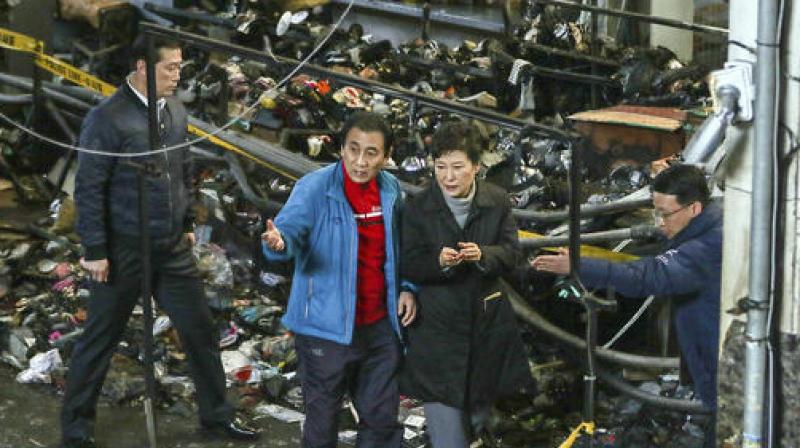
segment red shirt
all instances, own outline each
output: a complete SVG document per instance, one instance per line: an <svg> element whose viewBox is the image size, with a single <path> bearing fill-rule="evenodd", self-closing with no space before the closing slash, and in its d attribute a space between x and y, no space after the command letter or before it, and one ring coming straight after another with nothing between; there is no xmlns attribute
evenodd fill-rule
<svg viewBox="0 0 800 448"><path fill-rule="evenodd" d="M386 259L385 244L385 233L383 217L380 199L380 191L375 178L364 184L353 182L342 163L344 178L344 189L346 197L352 208L355 216L358 232L358 258L356 316L355 321L356 325L365 325L377 322L387 316L385 300L386 287L383 267Z"/></svg>

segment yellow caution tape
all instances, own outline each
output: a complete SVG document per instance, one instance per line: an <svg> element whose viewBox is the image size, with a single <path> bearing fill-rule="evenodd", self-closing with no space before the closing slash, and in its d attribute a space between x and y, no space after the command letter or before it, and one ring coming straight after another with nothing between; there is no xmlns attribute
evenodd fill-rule
<svg viewBox="0 0 800 448"><path fill-rule="evenodd" d="M0 28L0 47L23 51L41 53L43 50L43 43L31 37L12 31L6 29Z"/></svg>
<svg viewBox="0 0 800 448"><path fill-rule="evenodd" d="M297 180L298 177L287 172L254 156L246 151L230 143L208 133L190 124L188 127L189 132L198 136L206 138L212 143L217 145L225 149L248 158L258 163L275 172L293 180Z"/></svg>
<svg viewBox="0 0 800 448"><path fill-rule="evenodd" d="M584 257L598 258L614 262L623 262L632 261L637 259L640 257L634 255L611 251L603 248L587 245L581 245L581 256ZM518 238L543 238L544 236L538 233L520 230L518 233ZM558 248L552 247L546 247L542 250L554 251Z"/></svg>
<svg viewBox="0 0 800 448"><path fill-rule="evenodd" d="M37 54L37 65L46 70L69 81L99 93L105 96L109 96L116 91L115 87L101 80L54 57L44 54Z"/></svg>

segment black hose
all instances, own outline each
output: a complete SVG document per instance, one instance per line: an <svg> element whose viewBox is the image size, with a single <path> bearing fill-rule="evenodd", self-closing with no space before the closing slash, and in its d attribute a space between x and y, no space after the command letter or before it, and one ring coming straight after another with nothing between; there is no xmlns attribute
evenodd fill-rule
<svg viewBox="0 0 800 448"><path fill-rule="evenodd" d="M585 350L586 346L585 341L567 332L553 324L529 306L524 300L510 285L506 284L509 299L517 315L524 321L545 334L568 344L578 349ZM637 355L619 351L597 347L596 354L602 360L625 366L644 368L667 369L677 369L679 365L679 357L660 357Z"/></svg>
<svg viewBox="0 0 800 448"><path fill-rule="evenodd" d="M258 196L253 190L249 184L247 177L236 155L230 152L224 152L224 158L228 164L231 173L242 191L245 198L258 208L261 213L277 213L283 205L282 203Z"/></svg>
<svg viewBox="0 0 800 448"><path fill-rule="evenodd" d="M619 229L581 234L580 237L581 243L591 244L595 244L628 239L650 239L656 237L659 233L658 228L648 225L639 225L628 228ZM569 235L562 235L560 236L548 236L536 238L522 238L519 240L521 248L528 249L533 249L545 247L553 247L564 246L569 243Z"/></svg>
<svg viewBox="0 0 800 448"><path fill-rule="evenodd" d="M91 110L91 105L77 99L70 95L62 93L47 87L42 88L44 95L58 102L71 107L85 111ZM33 90L33 83L30 79L9 75L4 73L0 73L0 83L8 85L22 90L31 91Z"/></svg>
<svg viewBox="0 0 800 448"><path fill-rule="evenodd" d="M646 392L631 385L599 366L595 365L595 372L605 383L622 393L626 394L652 405L667 409L690 413L710 413L711 410L703 406L701 402L657 396ZM507 284L505 284L509 299L517 315L524 321L544 333L581 350L587 349L585 341L555 326L525 303L515 290ZM597 347L594 355L607 361L627 366L646 368L675 369L679 366L679 358L652 357L633 354Z"/></svg>
<svg viewBox="0 0 800 448"><path fill-rule="evenodd" d="M0 104L5 104L22 105L31 104L33 101L33 94L0 94Z"/></svg>
<svg viewBox="0 0 800 448"><path fill-rule="evenodd" d="M624 394L631 396L644 402L658 407L678 411L694 414L708 414L713 411L706 407L699 401L672 398L651 394L629 384L619 377L596 365L596 374L602 379L604 383Z"/></svg>
<svg viewBox="0 0 800 448"><path fill-rule="evenodd" d="M641 199L623 199L609 203L599 204L585 204L581 206L580 211L581 217L589 217L608 213L623 212L652 206L652 201L649 197ZM513 214L516 219L543 222L556 222L565 220L569 217L568 210L549 211L545 211L525 209L514 209Z"/></svg>

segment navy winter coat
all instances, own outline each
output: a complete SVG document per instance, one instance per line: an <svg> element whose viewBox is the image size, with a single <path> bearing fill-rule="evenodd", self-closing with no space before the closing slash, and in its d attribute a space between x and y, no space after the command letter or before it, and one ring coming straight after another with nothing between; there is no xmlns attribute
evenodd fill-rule
<svg viewBox="0 0 800 448"><path fill-rule="evenodd" d="M77 231L86 250L86 260L107 259L108 243L112 236L134 239L139 236L139 217L137 181L139 174L136 168L125 162L148 163L156 167L163 174L157 177L147 176L146 183L149 193L148 216L150 235L156 241L174 240L188 229L188 211L190 203L191 163L187 148L142 157L120 158L81 152L78 157L79 164L76 176L75 199L78 212ZM147 108L126 82L111 96L92 109L84 120L79 140L80 146L95 150L117 153L143 152L150 150ZM169 97L160 115L161 137L162 148L185 142L187 130L187 115L183 106L175 97Z"/></svg>
<svg viewBox="0 0 800 448"><path fill-rule="evenodd" d="M716 383L719 337L720 291L722 252L722 209L717 203L711 203L680 232L668 241L664 252L656 256L625 263L614 263L599 259L581 258L580 278L587 287L602 288L613 286L620 294L631 297L644 297L649 295L674 296L676 307L674 317L681 354L695 383L695 389L706 407L716 408Z"/></svg>

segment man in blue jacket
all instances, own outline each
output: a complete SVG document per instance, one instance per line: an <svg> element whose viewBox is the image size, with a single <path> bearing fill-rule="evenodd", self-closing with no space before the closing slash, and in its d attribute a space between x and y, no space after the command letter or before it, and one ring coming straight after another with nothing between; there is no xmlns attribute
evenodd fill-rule
<svg viewBox="0 0 800 448"><path fill-rule="evenodd" d="M396 375L401 358L400 327L412 323L416 312L415 300L410 292L400 293L398 246L401 193L398 180L381 169L391 154L391 129L379 115L361 112L353 115L342 128L341 161L306 175L297 182L287 202L273 222L269 220L262 238L265 257L275 261L294 260L295 269L288 307L282 323L296 334L295 344L299 362L298 373L303 392L306 413L302 441L303 448L335 448L337 444L337 417L345 391L349 391L359 417L358 448L400 448L402 436L397 420L399 399Z"/></svg>
<svg viewBox="0 0 800 448"><path fill-rule="evenodd" d="M705 406L715 411L717 398L716 382L718 357L722 242L722 211L718 204L711 202L709 190L702 171L691 165L675 165L661 172L653 181L652 188L655 222L668 240L665 250L659 255L625 263L614 263L603 260L582 257L580 264L580 279L585 286L592 288L614 287L621 295L632 297L644 297L649 295L674 296L676 306L674 317L682 357L693 379L696 391ZM568 252L562 250L558 255L541 255L530 262L535 269L566 275L570 272ZM708 431L713 439L713 431Z"/></svg>

